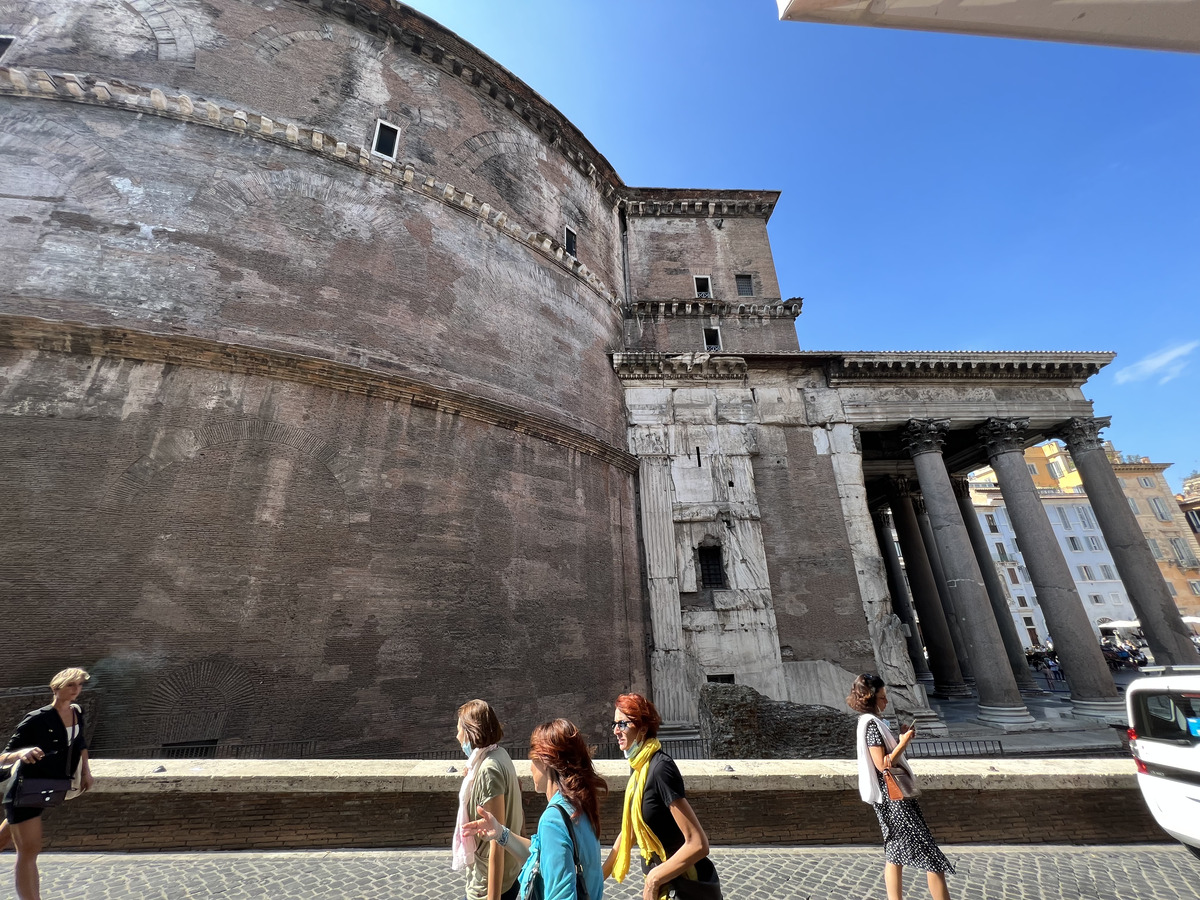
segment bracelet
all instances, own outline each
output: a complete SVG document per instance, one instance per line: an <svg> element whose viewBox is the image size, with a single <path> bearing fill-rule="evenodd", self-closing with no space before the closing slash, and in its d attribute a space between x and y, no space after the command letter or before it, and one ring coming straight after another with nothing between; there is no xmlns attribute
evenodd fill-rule
<svg viewBox="0 0 1200 900"><path fill-rule="evenodd" d="M501 835L496 839L496 843L500 846L506 846L511 832L509 827L504 826Z"/></svg>

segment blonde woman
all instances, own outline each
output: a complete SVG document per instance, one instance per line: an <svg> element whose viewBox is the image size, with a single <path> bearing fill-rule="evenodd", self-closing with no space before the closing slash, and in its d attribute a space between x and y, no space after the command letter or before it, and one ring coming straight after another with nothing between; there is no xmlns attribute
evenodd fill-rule
<svg viewBox="0 0 1200 900"><path fill-rule="evenodd" d="M474 699L458 709L457 741L468 759L459 798L459 806L453 843L453 869L467 871L466 900L516 900L520 862L487 842L479 842L463 831L463 826L473 819L477 808L483 808L493 815L500 825L520 835L524 824L520 786L514 765L508 753L498 745L503 735L503 729L493 709L484 700Z"/></svg>
<svg viewBox="0 0 1200 900"><path fill-rule="evenodd" d="M32 778L70 778L80 770L82 789L87 791L92 785L82 708L75 702L90 674L79 668L68 668L56 674L49 684L54 698L51 704L29 713L18 726L0 757L0 767L10 770L19 762L22 776ZM3 801L6 819L0 830L0 846L6 845L9 833L16 849L15 881L18 900L41 900L37 862L42 846L42 808L17 805L15 794L17 778L11 777L4 788Z"/></svg>

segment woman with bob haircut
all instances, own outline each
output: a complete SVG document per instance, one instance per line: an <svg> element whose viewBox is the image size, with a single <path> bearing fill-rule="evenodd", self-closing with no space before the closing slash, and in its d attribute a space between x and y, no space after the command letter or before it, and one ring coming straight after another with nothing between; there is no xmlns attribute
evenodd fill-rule
<svg viewBox="0 0 1200 900"><path fill-rule="evenodd" d="M16 894L19 900L40 900L38 857L42 847L42 807L21 806L16 804L17 764L20 776L30 778L73 778L78 772L82 791L90 789L94 781L89 768L83 711L76 701L90 675L81 668L67 668L58 673L49 681L54 700L49 705L28 713L18 726L0 757L0 767L7 782L3 788L4 822L0 827L0 848L7 844L10 832L16 850L15 869Z"/></svg>
<svg viewBox="0 0 1200 900"><path fill-rule="evenodd" d="M612 729L632 771L625 791L621 830L604 864L604 874L622 882L628 873L634 846L639 850L644 881L643 900L658 900L670 891L681 900L719 900L722 896L719 879L714 865L708 857L709 845L707 837L687 799L683 781L675 761L661 749L657 734L661 719L652 702L640 694L630 693L616 698Z"/></svg>
<svg viewBox="0 0 1200 900"><path fill-rule="evenodd" d="M886 859L885 878L888 900L903 900L903 866L913 866L926 870L928 887L933 900L950 900L946 872L954 873L954 867L940 850L926 824L919 803L914 798L889 799L884 770L898 770L911 779L912 772L903 756L904 751L916 732L912 725L906 726L898 740L881 716L888 704L886 687L879 675L863 674L856 678L846 702L851 709L861 714L858 722L857 737L860 797L874 808L882 831Z"/></svg>
<svg viewBox="0 0 1200 900"><path fill-rule="evenodd" d="M487 810L499 824L519 834L524 824L520 785L512 759L499 743L503 736L503 728L496 714L487 702L475 698L462 705L457 714L457 740L468 759L459 795L459 806L452 846L454 870L467 869L466 900L516 900L518 889L517 879L520 866L515 858L492 848L488 842L478 842L463 830L477 808Z"/></svg>
<svg viewBox="0 0 1200 900"><path fill-rule="evenodd" d="M534 835L527 839L499 823L494 815L482 806L477 809L482 818L464 826L465 833L495 842L524 863L519 876L520 900L584 900L577 891L575 859L579 861L588 900L602 900L604 875L601 868L599 839L599 794L607 789L604 782L595 770L586 744L578 728L569 721L562 718L536 726L531 736L529 755L535 789L546 797L548 804L540 818Z"/></svg>

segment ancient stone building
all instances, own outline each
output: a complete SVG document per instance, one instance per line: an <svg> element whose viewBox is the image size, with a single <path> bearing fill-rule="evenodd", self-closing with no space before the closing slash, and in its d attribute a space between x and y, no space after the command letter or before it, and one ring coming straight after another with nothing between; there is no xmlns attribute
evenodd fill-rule
<svg viewBox="0 0 1200 900"><path fill-rule="evenodd" d="M390 0L0 0L0 512L0 582L6 616L0 687L25 689L72 662L100 675L97 747L242 742L263 752L392 753L448 744L454 706L473 695L497 701L514 736L550 715L572 715L602 740L611 698L625 689L651 690L674 727L694 727L700 684L732 678L779 700L837 702L851 673L882 668L900 705L933 724L925 688L966 692L971 669L983 717L1017 727L1027 720L949 479L993 455L1003 489L1022 487L995 459L1069 423L1085 444L1097 427L1081 388L1107 354L799 353L793 324L801 303L780 297L766 231L775 193L630 188L574 126L504 68L424 16ZM889 572L871 517L883 504L906 511L901 540L940 554L944 615L913 585L921 629ZM1097 715L1112 707L1111 684L1080 680ZM930 528L923 546L911 503L918 481ZM1123 523L1088 486L1105 534ZM1161 652L1174 653L1175 625L1158 615Z"/></svg>

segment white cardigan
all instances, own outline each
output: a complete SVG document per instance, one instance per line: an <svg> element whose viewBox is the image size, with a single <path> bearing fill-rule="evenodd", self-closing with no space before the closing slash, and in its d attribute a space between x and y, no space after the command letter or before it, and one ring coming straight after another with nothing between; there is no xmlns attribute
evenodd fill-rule
<svg viewBox="0 0 1200 900"><path fill-rule="evenodd" d="M886 754L893 751L898 742L885 721L879 717L869 714L864 714L859 717L857 729L857 745L860 797L865 803L880 804L885 799L876 774L877 772L870 754L870 750L866 743L866 727L872 720L877 724L884 741ZM912 774L908 761L903 755L894 760L894 765Z"/></svg>

